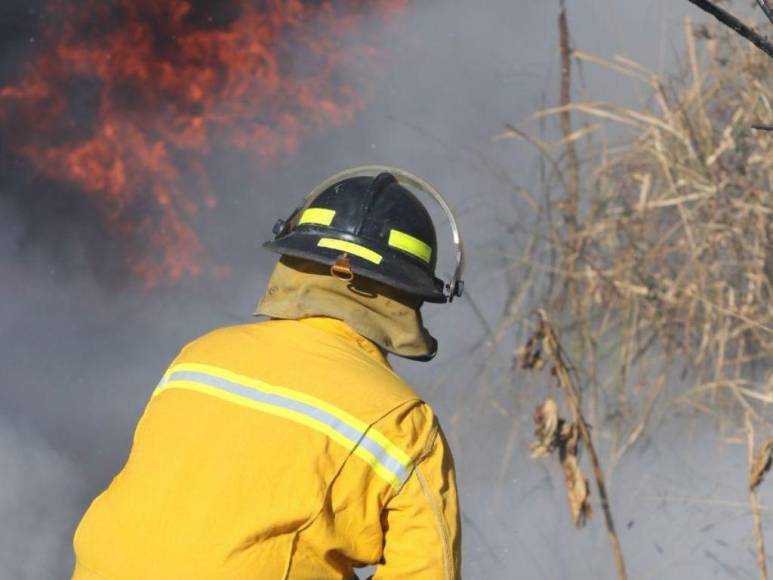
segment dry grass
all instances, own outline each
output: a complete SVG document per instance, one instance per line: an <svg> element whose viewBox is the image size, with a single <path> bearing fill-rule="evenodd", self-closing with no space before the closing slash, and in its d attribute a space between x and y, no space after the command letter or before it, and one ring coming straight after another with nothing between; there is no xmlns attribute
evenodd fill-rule
<svg viewBox="0 0 773 580"><path fill-rule="evenodd" d="M533 457L558 452L564 474L572 520L581 525L591 513L590 494L577 457L579 444L587 449L620 579L625 577L625 567L604 480L646 431L654 414L683 404L716 418L722 427L746 427L749 453L749 491L761 578L768 578L757 487L772 463L773 438L753 457L753 425L771 418L767 409L773 401L773 133L763 129L773 123L773 61L753 45L717 24L697 28L685 20L685 58L679 75L665 78L624 57L607 59L572 48L562 1L559 31L562 70L560 106L536 112L528 122L538 122L541 133L510 125L497 139L520 139L539 150L541 162L541 192L518 191L536 215L530 220L520 254L512 256L508 273L512 289L500 324L490 333L492 354L513 328L530 328L528 305L540 305L538 322L525 348L515 351L521 368L538 369L548 363L572 416L570 421L559 416L559 404L548 398L537 408ZM571 70L576 65L605 67L629 83L645 86L649 95L646 107L632 108L611 102L571 100ZM608 452L606 477L592 440L600 440ZM499 477L506 473L513 447L511 433ZM552 130L560 136L552 140L544 136ZM490 369L491 353L482 372Z"/></svg>
<svg viewBox="0 0 773 580"><path fill-rule="evenodd" d="M773 63L763 52L718 26L696 29L685 21L686 61L681 75L670 79L659 77L633 61L619 57L609 60L574 49L574 60L612 70L628 82L643 83L651 92L650 107L635 109L600 101L572 102L534 114L538 121L560 117L563 137L552 143L513 126L498 137L524 139L539 149L546 165L542 202L533 201L539 226L527 246L527 252L513 259L513 278L527 280L530 288L514 290L507 316L494 338L503 337L503 327L523 320L524 295L528 293L559 322L582 390L591 393L591 421L599 425L602 412L612 426L610 457L612 465L638 440L666 391L670 402L685 403L739 426L744 412L759 420L773 395L773 135L751 127L773 121ZM580 151L579 192L575 204L573 147ZM565 112L580 120L580 129L566 131ZM613 135L619 144L609 145Z"/></svg>

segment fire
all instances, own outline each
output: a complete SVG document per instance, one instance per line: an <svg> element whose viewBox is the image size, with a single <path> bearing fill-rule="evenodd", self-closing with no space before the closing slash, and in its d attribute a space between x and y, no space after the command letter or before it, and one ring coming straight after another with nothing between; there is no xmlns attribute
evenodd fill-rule
<svg viewBox="0 0 773 580"><path fill-rule="evenodd" d="M94 205L111 234L130 240L137 251L127 258L127 268L150 285L199 273L212 265L192 225L195 214L218 203L204 163L211 151L241 151L262 166L297 150L303 139L329 126L349 123L367 102L367 86L354 86L341 79L341 71L377 55L372 37L357 34L374 10L387 22L404 10L406 0L354 0L328 1L232 0L213 4L218 14L213 16L195 0L52 0L47 7L48 23L41 36L42 46L18 82L0 89L0 119L16 123L17 152L45 177L74 186Z"/></svg>

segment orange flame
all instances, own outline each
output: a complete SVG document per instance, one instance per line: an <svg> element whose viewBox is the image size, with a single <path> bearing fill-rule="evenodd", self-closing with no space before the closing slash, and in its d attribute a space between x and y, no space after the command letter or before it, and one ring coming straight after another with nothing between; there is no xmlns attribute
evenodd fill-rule
<svg viewBox="0 0 773 580"><path fill-rule="evenodd" d="M215 148L242 150L261 165L296 151L304 138L328 126L348 123L365 104L367 90L340 80L341 70L361 60L373 58L377 52L367 38L355 38L369 12L375 9L387 20L403 11L406 0L281 1L233 0L227 4L235 14L226 22L215 22L188 0L120 0L110 3L94 0L66 2L60 0L49 3L50 22L43 35L45 48L33 59L20 82L0 89L0 115L20 120L23 130L18 150L43 176L75 185L88 198L113 234L133 241L139 253L127 258L127 267L150 285L199 273L211 263L190 222L200 209L214 207L218 201L209 188L204 159ZM69 96L77 82L90 84L96 104L79 112Z"/></svg>

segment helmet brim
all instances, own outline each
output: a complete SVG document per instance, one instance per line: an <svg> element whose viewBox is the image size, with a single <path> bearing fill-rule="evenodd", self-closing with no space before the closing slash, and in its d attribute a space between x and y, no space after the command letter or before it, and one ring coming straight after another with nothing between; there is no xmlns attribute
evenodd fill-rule
<svg viewBox="0 0 773 580"><path fill-rule="evenodd" d="M448 302L443 290L444 284L441 280L430 275L410 258L388 248L377 248L377 252L385 257L379 265L358 256L349 254L353 274L369 278L429 302L438 303ZM312 231L300 231L296 230L275 240L263 243L263 247L275 253L301 258L328 265L333 265L342 253L340 250L320 247L318 242L324 237L331 237L328 231L324 236ZM370 243L353 236L344 234L335 237L367 247Z"/></svg>

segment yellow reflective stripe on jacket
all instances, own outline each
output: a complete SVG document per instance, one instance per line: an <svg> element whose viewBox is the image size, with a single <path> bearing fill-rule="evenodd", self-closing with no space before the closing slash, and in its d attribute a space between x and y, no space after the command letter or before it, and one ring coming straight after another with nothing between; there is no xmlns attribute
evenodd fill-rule
<svg viewBox="0 0 773 580"><path fill-rule="evenodd" d="M278 416L303 424L326 435L354 453L363 460L383 479L395 488L399 488L410 473L413 465L409 456L374 428L338 408L316 398L288 389L271 385L215 367L195 364L180 364L172 367L165 375L154 392L154 397L166 390L177 388L195 391Z"/></svg>
<svg viewBox="0 0 773 580"><path fill-rule="evenodd" d="M343 240L331 238L321 238L317 245L320 247L339 250L362 258L376 264L380 264L383 258L380 254L359 244Z"/></svg>
<svg viewBox="0 0 773 580"><path fill-rule="evenodd" d="M323 208L308 208L303 213L299 221L299 225L309 223L317 224L327 226L331 224L336 212L334 210Z"/></svg>
<svg viewBox="0 0 773 580"><path fill-rule="evenodd" d="M389 246L402 250L418 258L427 263L430 263L432 255L432 248L420 239L398 230L392 229L389 236L388 243Z"/></svg>

